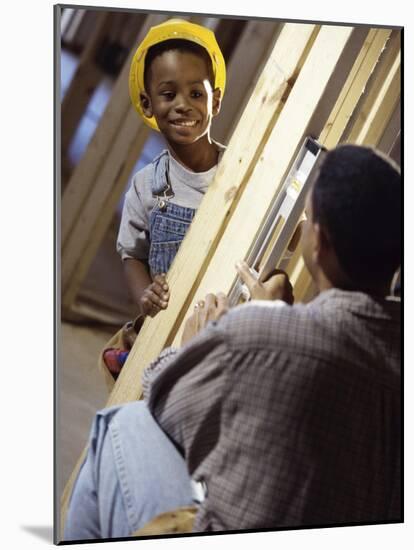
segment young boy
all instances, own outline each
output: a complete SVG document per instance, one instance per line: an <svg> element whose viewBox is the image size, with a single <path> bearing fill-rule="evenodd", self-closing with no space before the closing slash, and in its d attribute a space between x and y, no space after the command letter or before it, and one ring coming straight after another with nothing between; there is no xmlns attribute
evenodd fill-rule
<svg viewBox="0 0 414 550"><path fill-rule="evenodd" d="M130 69L130 93L133 104L146 123L163 134L168 146L154 161L136 174L126 195L117 244L117 249L122 258L128 286L139 313L137 320L126 325L121 332L121 350L111 340L103 354L103 361L112 376L106 378L110 386L121 370L137 333L146 315L153 317L161 310L167 308L170 292L165 276L179 248L203 196L214 176L219 158L225 148L210 138L211 119L218 114L225 87L225 62L213 32L201 26L178 19L172 19L151 29L135 53Z"/></svg>

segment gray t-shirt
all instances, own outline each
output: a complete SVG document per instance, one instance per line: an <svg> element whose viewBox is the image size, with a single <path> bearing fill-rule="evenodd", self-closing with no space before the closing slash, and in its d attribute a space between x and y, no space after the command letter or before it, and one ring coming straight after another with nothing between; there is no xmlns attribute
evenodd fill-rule
<svg viewBox="0 0 414 550"><path fill-rule="evenodd" d="M153 171L152 164L149 164L134 175L129 189L126 194L117 242L117 250L123 259L132 258L143 260L148 259L150 243L149 236L149 220L151 212L157 203L157 199L153 196L151 188L152 183L151 178ZM217 170L217 165L205 172L194 172L186 168L173 158L169 151L169 177L174 194L171 202L180 206L197 209L203 197ZM221 144L215 143L220 152L220 158L225 149Z"/></svg>

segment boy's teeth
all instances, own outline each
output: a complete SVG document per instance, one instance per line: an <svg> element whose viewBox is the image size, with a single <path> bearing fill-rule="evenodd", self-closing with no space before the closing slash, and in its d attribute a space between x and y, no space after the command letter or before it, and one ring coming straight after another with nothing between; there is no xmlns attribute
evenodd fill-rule
<svg viewBox="0 0 414 550"><path fill-rule="evenodd" d="M175 125L184 126L195 126L196 122L195 120L191 121L175 121L174 123Z"/></svg>

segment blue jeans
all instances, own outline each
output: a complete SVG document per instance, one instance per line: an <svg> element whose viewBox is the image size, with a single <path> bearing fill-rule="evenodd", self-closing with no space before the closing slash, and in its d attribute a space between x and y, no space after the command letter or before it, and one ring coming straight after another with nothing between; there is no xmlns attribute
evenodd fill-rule
<svg viewBox="0 0 414 550"><path fill-rule="evenodd" d="M191 482L184 459L161 429L153 418L144 402L139 401L98 411L92 426L87 456L75 482L68 509L64 534L64 541L105 538L127 537L157 515L182 506L194 505Z"/></svg>

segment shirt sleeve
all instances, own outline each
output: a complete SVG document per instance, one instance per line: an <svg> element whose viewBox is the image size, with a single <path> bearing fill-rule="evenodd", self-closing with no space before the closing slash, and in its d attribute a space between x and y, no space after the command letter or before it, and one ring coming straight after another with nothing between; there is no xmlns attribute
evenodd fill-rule
<svg viewBox="0 0 414 550"><path fill-rule="evenodd" d="M182 348L167 359L151 383L147 397L148 407L159 424L186 457L190 473L193 472L215 444L217 436L220 432L221 405L223 400L224 382L230 357L219 323L211 322L207 327Z"/></svg>
<svg viewBox="0 0 414 550"><path fill-rule="evenodd" d="M144 203L143 194L143 187L145 183L144 171L140 171L134 176L130 188L126 193L119 232L117 242L117 250L123 260L129 258L134 258L140 260L144 260L148 259L149 251L149 230L148 209Z"/></svg>
<svg viewBox="0 0 414 550"><path fill-rule="evenodd" d="M146 367L142 375L142 379L143 395L145 400L149 400L148 399L150 393L151 385L159 374L168 366L173 358L174 358L178 351L176 348L169 347L164 349L159 356Z"/></svg>

